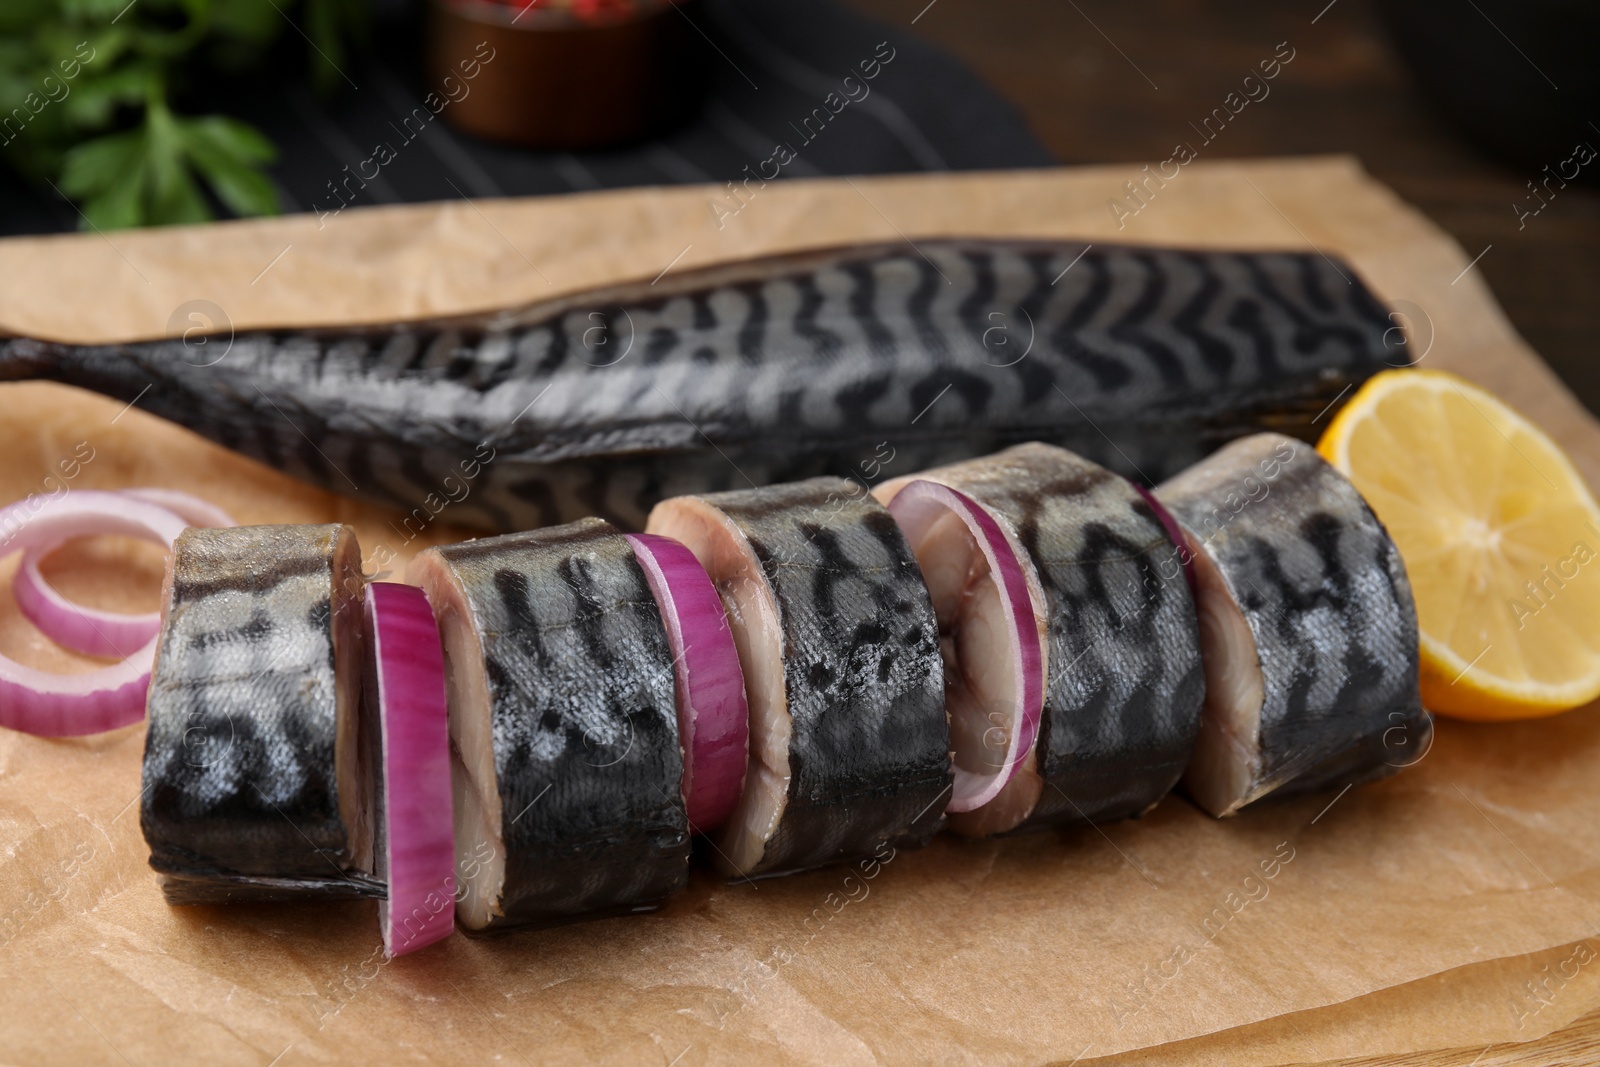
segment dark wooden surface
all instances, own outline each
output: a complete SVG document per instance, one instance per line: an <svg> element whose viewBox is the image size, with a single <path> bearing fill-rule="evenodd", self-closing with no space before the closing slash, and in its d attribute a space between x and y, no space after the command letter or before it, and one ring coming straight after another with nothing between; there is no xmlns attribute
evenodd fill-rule
<svg viewBox="0 0 1600 1067"><path fill-rule="evenodd" d="M1375 0L1338 0L1313 22L1328 0L1157 0L1141 3L1087 0L934 0L847 0L858 11L913 30L962 58L1022 110L1035 132L1064 163L1161 162L1179 140L1200 143L1192 128L1285 40L1296 52L1263 101L1251 104L1203 150L1201 159L1346 151L1455 237L1472 257L1493 245L1478 265L1514 325L1594 412L1600 412L1600 364L1592 355L1600 329L1600 190L1569 185L1521 229L1512 205L1529 196L1525 183L1539 177L1539 167L1501 164L1457 137L1432 111L1389 41ZM1464 2L1461 18L1480 17ZM1588 141L1600 148L1600 133L1588 131Z"/></svg>

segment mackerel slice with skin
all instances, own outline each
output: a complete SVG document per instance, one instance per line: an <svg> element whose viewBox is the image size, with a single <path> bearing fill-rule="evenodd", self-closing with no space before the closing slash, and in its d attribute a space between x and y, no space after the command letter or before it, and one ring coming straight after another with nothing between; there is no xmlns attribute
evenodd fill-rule
<svg viewBox="0 0 1600 1067"><path fill-rule="evenodd" d="M189 528L177 539L170 557L163 597L162 629L149 689L140 822L169 904L384 895L384 885L373 877L372 779L359 753L363 625L360 548L348 525Z"/></svg>
<svg viewBox="0 0 1600 1067"><path fill-rule="evenodd" d="M653 908L686 884L690 837L682 787L684 765L675 704L674 665L660 611L628 540L602 519L588 519L571 525L429 549L412 561L407 578L426 592L438 619L444 650L449 710L457 865L457 918L468 931L496 930Z"/></svg>
<svg viewBox="0 0 1600 1067"><path fill-rule="evenodd" d="M1417 619L1412 594L1398 550L1357 490L1308 445L1281 435L1261 433L1234 443L1155 490L1187 535L1199 591L1208 694L1200 740L1183 784L1205 810L1223 817L1264 796L1353 784L1386 775L1424 756L1432 738L1431 718L1420 703Z"/></svg>
<svg viewBox="0 0 1600 1067"><path fill-rule="evenodd" d="M937 620L913 556L893 518L856 483L821 477L790 485L666 500L652 511L648 531L675 538L693 551L724 597L744 673L750 712L750 763L739 803L727 823L712 836L714 862L730 875L767 876L870 856L886 842L897 847L923 845L939 827L952 783Z"/></svg>
<svg viewBox="0 0 1600 1067"><path fill-rule="evenodd" d="M1161 480L1234 438L1268 427L1315 437L1314 418L1376 371L1408 363L1401 334L1354 269L1317 253L1152 248L1072 241L960 237L799 251L685 270L491 313L399 323L315 326L87 346L24 338L0 342L0 381L48 378L129 402L299 478L404 509L407 529L427 528L447 508L448 520L505 532L597 515L636 529L653 503L668 497L850 473L878 442L892 442L900 471L936 466L1034 440L1066 446L1125 475Z"/></svg>
<svg viewBox="0 0 1600 1067"><path fill-rule="evenodd" d="M1067 450L1030 442L990 456L885 482L874 493L888 502L912 479L927 479L957 489L986 509L1009 539L1026 571L1033 603L1045 622L1045 700L1035 752L997 798L975 811L950 816L952 829L973 836L1080 821L1107 821L1144 813L1175 785L1189 759L1199 726L1204 679L1194 601L1173 543L1155 510L1129 481Z"/></svg>

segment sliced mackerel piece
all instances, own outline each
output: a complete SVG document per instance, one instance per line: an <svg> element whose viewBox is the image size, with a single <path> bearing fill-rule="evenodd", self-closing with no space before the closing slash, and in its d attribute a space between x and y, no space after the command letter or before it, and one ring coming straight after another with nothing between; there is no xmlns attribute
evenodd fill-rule
<svg viewBox="0 0 1600 1067"><path fill-rule="evenodd" d="M727 874L770 875L868 856L885 843L923 845L940 826L951 780L938 625L914 558L893 518L856 483L823 477L789 485L666 500L652 511L647 530L675 538L690 548L711 576L726 604L744 672L751 717L750 764L741 798L731 818L714 836L714 859Z"/></svg>
<svg viewBox="0 0 1600 1067"><path fill-rule="evenodd" d="M412 562L407 577L425 590L440 624L447 675L457 858L457 918L468 931L557 922L584 915L648 910L684 886L691 839L681 789L684 765L675 706L674 665L660 611L627 539L605 521L590 518L570 525L429 549Z"/></svg>
<svg viewBox="0 0 1600 1067"><path fill-rule="evenodd" d="M1212 815L1225 816L1269 793L1305 790L1381 777L1421 757L1431 740L1431 720L1420 703L1417 617L1399 550L1355 488L1304 443L1275 433L1240 439L1155 490L1187 533L1199 589L1208 694L1199 744L1184 783L1191 796Z"/></svg>
<svg viewBox="0 0 1600 1067"><path fill-rule="evenodd" d="M149 689L140 823L170 904L301 898L383 895L383 885L373 877L372 778L359 757L363 582L358 542L348 525L188 528L174 545L165 582L162 629Z"/></svg>
<svg viewBox="0 0 1600 1067"><path fill-rule="evenodd" d="M960 491L986 509L1014 545L1047 628L1044 651L1045 701L1033 760L1024 763L1004 791L981 809L950 818L956 832L977 835L1076 821L1103 821L1141 814L1160 800L1179 780L1195 742L1205 688L1195 604L1174 545L1156 511L1131 482L1067 450L1033 442L989 456L882 483L875 495L888 502L912 479L929 479Z"/></svg>

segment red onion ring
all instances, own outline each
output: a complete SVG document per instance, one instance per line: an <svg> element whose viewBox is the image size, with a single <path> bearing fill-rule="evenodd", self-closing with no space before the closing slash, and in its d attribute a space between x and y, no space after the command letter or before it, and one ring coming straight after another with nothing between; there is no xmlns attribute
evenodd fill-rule
<svg viewBox="0 0 1600 1067"><path fill-rule="evenodd" d="M887 506L909 541L914 543L944 512L954 514L967 528L999 584L1006 631L1013 637L1014 716L1000 770L989 775L953 766L952 797L945 810L955 812L973 811L994 799L1011 780L1033 749L1041 723L1044 695L1043 659L1038 623L1021 564L1009 538L985 508L959 491L930 480L918 479L906 483Z"/></svg>
<svg viewBox="0 0 1600 1067"><path fill-rule="evenodd" d="M748 762L749 714L742 669L723 603L708 575L690 550L670 537L629 533L628 537L660 609L674 658L676 699L684 761L683 791L691 829L702 834L718 827L730 816L741 794Z"/></svg>
<svg viewBox="0 0 1600 1067"><path fill-rule="evenodd" d="M40 736L77 736L119 728L141 720L158 638L154 636L120 663L83 674L56 674L32 668L0 655L0 725ZM180 517L154 504L105 491L78 490L38 503L31 497L0 510L0 552L24 550L74 537L107 534L145 538L170 545L185 527Z"/></svg>
<svg viewBox="0 0 1600 1067"><path fill-rule="evenodd" d="M1193 561L1193 555L1187 538L1181 526L1154 494L1137 483L1130 480L1130 484L1150 508L1175 548L1185 574L1192 598L1198 603L1199 595Z"/></svg>
<svg viewBox="0 0 1600 1067"><path fill-rule="evenodd" d="M76 604L60 594L40 573L40 562L71 538L64 537L28 549L13 579L12 590L22 614L52 641L75 652L105 658L121 658L153 638L160 628L160 612L129 614L107 611ZM203 500L181 491L153 488L115 490L120 495L150 503L166 509L190 525L219 527L235 525L230 515Z"/></svg>
<svg viewBox="0 0 1600 1067"><path fill-rule="evenodd" d="M163 507L177 515L191 526L213 528L233 527L237 523L230 514L206 500L182 491L159 487L139 487L118 490L121 494Z"/></svg>
<svg viewBox="0 0 1600 1067"><path fill-rule="evenodd" d="M455 906L455 864L445 676L440 632L426 596L418 587L393 583L375 583L368 585L364 602L367 628L365 698L369 723L375 730L368 747L378 771L378 875L386 880L389 892L378 908L385 953L391 957L414 952L448 936L453 930Z"/></svg>

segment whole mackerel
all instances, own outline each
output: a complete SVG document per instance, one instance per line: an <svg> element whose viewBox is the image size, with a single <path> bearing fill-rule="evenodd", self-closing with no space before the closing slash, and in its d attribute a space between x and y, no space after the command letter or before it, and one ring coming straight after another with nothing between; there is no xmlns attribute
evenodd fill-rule
<svg viewBox="0 0 1600 1067"><path fill-rule="evenodd" d="M154 867L170 904L383 895L384 885L372 877L372 780L358 753L363 626L360 548L347 525L189 528L176 540L169 563L161 635L150 683L140 818Z"/></svg>
<svg viewBox="0 0 1600 1067"><path fill-rule="evenodd" d="M606 522L592 518L566 526L439 547L419 554L407 576L426 591L438 619L445 652L452 756L459 922L469 931L561 922L581 915L646 910L683 887L687 879L690 838L682 786L684 762L679 739L673 660L661 614L629 541Z"/></svg>
<svg viewBox="0 0 1600 1067"><path fill-rule="evenodd" d="M897 474L980 455L1031 439L1064 446L1126 475L1161 481L1233 438L1267 427L1311 437L1311 421L1351 385L1403 360L1401 334L1352 269L1316 253L1169 250L1056 241L934 239L776 255L567 296L513 311L388 325L277 330L94 347L18 338L0 347L0 380L50 379L132 402L224 445L322 487L409 511L399 526L410 537L443 514L447 521L510 531L597 515L637 529L654 503L666 497L835 474L876 477L887 449Z"/></svg>

